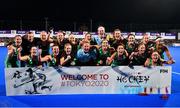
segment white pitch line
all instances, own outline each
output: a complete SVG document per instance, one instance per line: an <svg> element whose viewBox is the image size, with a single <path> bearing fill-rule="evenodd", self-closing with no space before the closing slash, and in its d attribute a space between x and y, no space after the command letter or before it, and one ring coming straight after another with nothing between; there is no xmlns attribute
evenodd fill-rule
<svg viewBox="0 0 180 108"><path fill-rule="evenodd" d="M180 75L180 73L178 72L171 72L174 74Z"/></svg>

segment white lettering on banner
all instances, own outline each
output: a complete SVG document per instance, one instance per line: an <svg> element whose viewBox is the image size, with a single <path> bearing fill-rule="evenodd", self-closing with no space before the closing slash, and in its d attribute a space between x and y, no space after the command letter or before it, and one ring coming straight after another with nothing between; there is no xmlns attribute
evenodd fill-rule
<svg viewBox="0 0 180 108"><path fill-rule="evenodd" d="M25 68L5 68L6 86L6 92L8 96L19 95L35 95L42 94L40 95L65 94L137 94L143 92L145 88L149 89L149 93L154 94L166 94L164 93L171 94L171 67L169 66L160 67L160 66L149 68L138 66L134 66L134 69L127 66L109 67L111 66L94 66L88 67L84 66L82 67L64 67L56 68L50 67L42 69L32 68L25 67Z"/></svg>

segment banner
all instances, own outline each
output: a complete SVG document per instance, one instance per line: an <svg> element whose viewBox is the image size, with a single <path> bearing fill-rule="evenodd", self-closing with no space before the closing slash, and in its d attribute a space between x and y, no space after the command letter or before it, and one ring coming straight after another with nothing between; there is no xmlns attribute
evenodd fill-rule
<svg viewBox="0 0 180 108"><path fill-rule="evenodd" d="M23 30L0 30L0 37L8 37L12 38L16 35L25 35L26 32L30 31L34 33L34 37L38 37L39 39L40 35L40 32L42 31L30 30L25 30L27 31ZM146 32L146 34L148 34L150 37L150 39L155 39L157 35L159 35L165 39L176 39L176 35L177 37L178 33L173 33L175 32L170 33L160 32L162 33L154 32ZM143 35L145 32L122 32L121 35L125 38L127 38L128 34L134 34L136 39L142 39ZM74 34L75 38L84 38L84 36L86 32L76 32L66 31L65 39L66 38L68 38L69 34L72 33ZM97 32L91 32L92 37L93 36L97 35ZM55 31L51 34L53 34L54 37L56 35L58 31ZM106 32L106 34L111 34L110 32Z"/></svg>
<svg viewBox="0 0 180 108"><path fill-rule="evenodd" d="M176 39L176 37L177 33L165 33L164 39Z"/></svg>
<svg viewBox="0 0 180 108"><path fill-rule="evenodd" d="M143 92L146 87L147 92L151 94L171 94L171 68L170 66L146 68L145 67L137 66L132 67L124 66L113 67L107 66L84 66L82 67L60 67L56 68L50 67L41 69L35 68L5 68L6 86L6 93L8 96L17 95L38 95L38 94L42 95L65 94L137 94Z"/></svg>

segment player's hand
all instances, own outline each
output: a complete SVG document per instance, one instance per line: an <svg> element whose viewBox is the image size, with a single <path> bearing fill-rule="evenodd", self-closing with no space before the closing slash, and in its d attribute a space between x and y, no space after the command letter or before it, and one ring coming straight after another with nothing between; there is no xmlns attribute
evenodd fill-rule
<svg viewBox="0 0 180 108"><path fill-rule="evenodd" d="M156 49L154 47L150 47L149 49L150 51L154 51Z"/></svg>
<svg viewBox="0 0 180 108"><path fill-rule="evenodd" d="M42 53L42 49L39 49L38 51L40 56Z"/></svg>
<svg viewBox="0 0 180 108"><path fill-rule="evenodd" d="M75 62L73 60L71 63L72 66L75 66Z"/></svg>
<svg viewBox="0 0 180 108"><path fill-rule="evenodd" d="M39 69L42 69L42 65L40 65L36 67Z"/></svg>
<svg viewBox="0 0 180 108"><path fill-rule="evenodd" d="M135 55L135 51L134 53L133 51L129 57L130 60L132 60L134 55Z"/></svg>
<svg viewBox="0 0 180 108"><path fill-rule="evenodd" d="M110 65L108 64L110 64L112 60L111 57L107 57L106 64Z"/></svg>
<svg viewBox="0 0 180 108"><path fill-rule="evenodd" d="M20 53L22 51L22 47L20 47L17 49L18 53Z"/></svg>
<svg viewBox="0 0 180 108"><path fill-rule="evenodd" d="M66 59L69 60L71 59L71 56L69 54Z"/></svg>
<svg viewBox="0 0 180 108"><path fill-rule="evenodd" d="M103 64L103 61L101 60L100 59L99 64Z"/></svg>
<svg viewBox="0 0 180 108"><path fill-rule="evenodd" d="M172 60L168 60L167 63L168 64L174 64L175 62L175 61L171 59Z"/></svg>

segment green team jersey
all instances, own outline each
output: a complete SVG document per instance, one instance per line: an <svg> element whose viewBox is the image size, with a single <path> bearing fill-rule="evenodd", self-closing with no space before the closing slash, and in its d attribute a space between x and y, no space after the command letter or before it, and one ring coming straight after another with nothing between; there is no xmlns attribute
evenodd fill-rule
<svg viewBox="0 0 180 108"><path fill-rule="evenodd" d="M158 48L158 50L155 46L155 51L157 51L163 60L164 58L164 52L169 49L167 47L163 45L162 48Z"/></svg>
<svg viewBox="0 0 180 108"><path fill-rule="evenodd" d="M107 57L110 57L111 55L109 47L106 53L103 53L102 47L101 49L100 47L99 52L98 63L99 63L101 59L103 62L104 63L100 65L106 65L106 61Z"/></svg>
<svg viewBox="0 0 180 108"><path fill-rule="evenodd" d="M130 46L129 47L128 43L126 43L125 48L129 55L133 52L134 52L137 46L135 43Z"/></svg>
<svg viewBox="0 0 180 108"><path fill-rule="evenodd" d="M33 57L33 59L29 54L29 57L30 59L26 61L27 67L35 67L40 65L40 61L38 56Z"/></svg>
<svg viewBox="0 0 180 108"><path fill-rule="evenodd" d="M6 63L6 68L20 67L20 60L18 60L18 53L17 48L14 53L12 55L7 57L6 60L5 65Z"/></svg>
<svg viewBox="0 0 180 108"><path fill-rule="evenodd" d="M53 60L49 61L48 65L51 66L56 66L60 65L60 56L58 54L55 58L54 54L51 55L52 59Z"/></svg>
<svg viewBox="0 0 180 108"><path fill-rule="evenodd" d="M132 64L135 65L144 65L145 62L147 58L148 54L147 53L143 53L145 54L139 55L139 54L133 57Z"/></svg>
<svg viewBox="0 0 180 108"><path fill-rule="evenodd" d="M157 66L162 66L162 62L159 60L158 59L156 67ZM148 66L152 66L153 65L152 58L150 58L150 62L149 62Z"/></svg>
<svg viewBox="0 0 180 108"><path fill-rule="evenodd" d="M127 60L128 61L126 56L125 53L121 56L118 56L118 53L116 53L114 59L113 64L112 62L111 66L116 66L127 65L128 64Z"/></svg>

